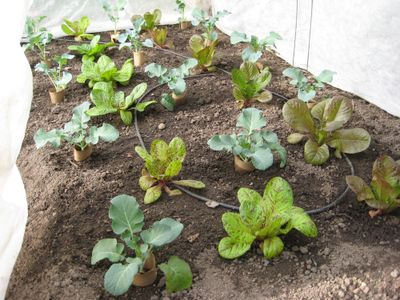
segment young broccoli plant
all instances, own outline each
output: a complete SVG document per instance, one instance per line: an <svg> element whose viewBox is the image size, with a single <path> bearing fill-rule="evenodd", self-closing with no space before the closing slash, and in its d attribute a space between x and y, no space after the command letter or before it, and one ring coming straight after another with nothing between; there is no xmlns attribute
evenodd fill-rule
<svg viewBox="0 0 400 300"><path fill-rule="evenodd" d="M117 25L120 18L120 16L121 12L125 10L125 7L127 3L127 0L114 0L116 1L108 0L101 0L102 7L105 12L110 20L111 20L114 26L114 31L112 35L111 33L111 41L116 42L118 38L119 33L117 31Z"/></svg>
<svg viewBox="0 0 400 300"><path fill-rule="evenodd" d="M130 59L127 59L119 71L112 59L105 55L102 55L96 62L89 60L84 61L81 67L81 74L79 74L76 81L83 84L89 80L89 87L93 87L96 82L111 82L114 84L117 82L123 85L127 85L130 79L134 72L134 67Z"/></svg>
<svg viewBox="0 0 400 300"><path fill-rule="evenodd" d="M48 143L55 148L59 148L62 142L66 142L74 147L74 156L76 160L82 160L88 157L91 153L91 145L95 145L101 140L108 142L112 142L118 139L120 133L112 125L104 123L101 127L93 126L89 127L88 122L90 121L90 117L86 113L90 106L90 102L85 102L74 108L71 120L65 124L63 129L54 129L48 132L43 129L39 129L36 133L34 137L35 144L38 149L43 147ZM80 152L84 151L89 154L82 159L77 159L76 151Z"/></svg>
<svg viewBox="0 0 400 300"><path fill-rule="evenodd" d="M203 37L207 42L207 44L210 44L218 39L218 35L216 31L214 31L215 26L216 22L218 22L220 18L230 14L231 13L225 10L216 12L216 14L212 16L209 16L205 10L199 8L195 8L192 12L192 25L194 26L198 26L198 25L202 26L205 31L202 35Z"/></svg>
<svg viewBox="0 0 400 300"><path fill-rule="evenodd" d="M50 67L50 62L46 55L46 47L51 41L53 37L51 33L47 31L47 29L43 27L40 27L40 23L47 17L44 16L40 16L35 18L27 17L24 31L27 37L28 42L24 45L24 50L30 50L38 53L40 59L42 63L47 63Z"/></svg>
<svg viewBox="0 0 400 300"><path fill-rule="evenodd" d="M39 72L43 72L47 76L48 76L50 80L53 85L56 92L60 92L65 89L72 78L72 74L68 72L63 71L68 61L75 57L72 55L66 53L59 56L58 55L53 58L53 60L57 65L56 67L50 68L47 64L43 63L38 63L35 67L35 71Z"/></svg>
<svg viewBox="0 0 400 300"><path fill-rule="evenodd" d="M346 176L346 181L348 185L357 196L357 201L364 201L375 210L369 210L369 216L373 217L393 211L400 206L400 161L396 162L390 156L384 155L377 159L374 163L372 171L372 179L370 185L369 185L361 178L357 176Z"/></svg>
<svg viewBox="0 0 400 300"><path fill-rule="evenodd" d="M65 34L73 36L76 41L81 41L84 39L90 40L92 39L94 35L86 33L86 31L90 24L90 20L88 16L84 16L79 20L73 21L67 20L69 19L64 19L64 23L60 26L62 30Z"/></svg>
<svg viewBox="0 0 400 300"><path fill-rule="evenodd" d="M181 138L174 137L168 145L164 140L156 139L151 144L150 153L140 146L135 147L135 150L140 157L145 161L145 166L142 171L142 175L139 180L139 184L142 190L146 191L144 202L146 205L154 202L160 198L163 190L170 196L180 195L181 191L178 189L171 190L170 184L172 184L200 189L205 187L204 182L193 180L173 180L174 177L178 176L181 170L184 159L186 155L186 146Z"/></svg>
<svg viewBox="0 0 400 300"><path fill-rule="evenodd" d="M97 35L92 38L92 39L90 43L83 44L79 45L72 45L68 46L68 50L74 51L82 55L82 61L83 63L87 61L88 60L93 61L103 54L104 51L110 47L115 45L115 44L111 42L103 44L99 44L100 36L101 35Z"/></svg>
<svg viewBox="0 0 400 300"><path fill-rule="evenodd" d="M240 69L233 69L231 75L232 81L234 85L233 94L237 102L237 107L241 109L243 107L248 107L252 101L256 100L260 102L268 102L272 100L272 93L268 91L262 91L269 83L272 76L267 67L261 70L257 67L255 63L249 62L243 62L240 67Z"/></svg>
<svg viewBox="0 0 400 300"><path fill-rule="evenodd" d="M280 168L284 167L286 163L286 150L281 146L275 133L262 129L267 123L260 110L253 108L247 108L242 111L238 118L236 125L237 128L242 128L241 132L237 134L227 135L214 135L208 142L208 144L212 150L232 152L235 156L239 157L241 161L252 164L253 168L260 170L265 170L272 166L274 159L272 151L276 151L279 155L281 159ZM239 167L235 167L238 172L246 172ZM250 168L248 171L252 171Z"/></svg>
<svg viewBox="0 0 400 300"><path fill-rule="evenodd" d="M244 43L250 44L242 52L242 58L244 62L250 61L248 62L256 63L261 57L264 51L275 52L276 46L276 41L282 40L281 36L275 32L270 32L268 36L260 40L257 36L252 35L248 36L244 33L239 32L235 31L231 35L231 44Z"/></svg>
<svg viewBox="0 0 400 300"><path fill-rule="evenodd" d="M283 250L284 246L283 242L279 236L284 235L293 229L297 230L308 237L316 237L318 233L316 225L305 211L301 208L293 205L293 192L289 183L280 177L274 177L266 185L263 196L251 189L245 188L240 188L237 195L240 205L240 213L235 213L229 212L223 214L222 218L223 226L228 235L220 241L218 248L219 253L223 258L230 259L234 259L243 255L249 250L254 242L257 242L266 259L271 259L279 255Z"/></svg>
<svg viewBox="0 0 400 300"><path fill-rule="evenodd" d="M283 107L283 116L285 120L291 128L300 133L294 133L288 136L288 142L292 144L298 143L304 139L308 139L304 147L305 162L314 165L321 165L327 161L330 155L329 147L336 149L334 153L337 158L342 158L341 153L353 154L361 152L367 149L370 144L371 138L368 132L361 128L341 129L351 118L353 111L353 106L351 101L344 97L333 97L335 98L326 99L316 104L310 111L306 103L297 99L290 99Z"/></svg>
<svg viewBox="0 0 400 300"><path fill-rule="evenodd" d="M90 97L92 102L96 106L89 109L86 114L92 117L114 113L119 113L124 124L128 126L132 124L133 116L132 111L135 110L142 112L150 105L157 102L153 100L139 103L137 101L145 92L147 88L147 83L142 83L136 86L129 95L125 97L125 95L123 91L115 92L111 82L98 82L94 84Z"/></svg>
<svg viewBox="0 0 400 300"><path fill-rule="evenodd" d="M91 263L93 265L105 259L109 260L112 264L104 276L104 285L106 290L114 296L119 296L127 292L132 284L139 286L151 285L155 281L157 274L156 262L153 252L172 242L178 238L184 226L179 222L171 218L164 218L159 221L154 222L148 229L143 230L144 222L144 215L140 208L138 203L134 197L122 194L115 197L111 200L111 205L108 215L112 222L112 229L115 234L120 236L121 243L115 238L107 238L99 240L92 250ZM189 265L183 260L173 255L166 264L165 262L158 267L165 273L166 279L166 287L169 292L175 292L190 288L192 281L192 273Z"/></svg>
<svg viewBox="0 0 400 300"><path fill-rule="evenodd" d="M172 92L172 95L166 94L162 94L161 104L169 110L173 111L176 104L182 104L185 98L186 87L186 83L184 77L189 75L191 69L197 65L196 59L191 58L184 61L182 65L176 68L168 69L161 65L153 63L146 66L145 71L147 75L151 78L157 77L159 79L159 83L166 83Z"/></svg>
<svg viewBox="0 0 400 300"><path fill-rule="evenodd" d="M311 79L311 80L307 79L301 70L296 68L287 68L283 71L283 75L284 75L292 79L289 83L293 85L298 89L298 93L297 98L305 102L311 101L316 95L318 89L322 89L324 87L324 83L331 83L333 79L333 75L337 73L327 70L323 70L318 76Z"/></svg>
<svg viewBox="0 0 400 300"><path fill-rule="evenodd" d="M216 48L218 44L218 40L214 40L214 41L210 43L202 36L198 35L194 35L189 39L189 44L192 54L193 58L195 58L198 62L197 68L199 72L207 71L214 72L216 68L212 66Z"/></svg>
<svg viewBox="0 0 400 300"><path fill-rule="evenodd" d="M185 0L176 0L177 10L179 12L180 16L178 19L179 23L180 21L180 26L182 30L186 29L188 28L190 23L185 16L185 12L186 6Z"/></svg>

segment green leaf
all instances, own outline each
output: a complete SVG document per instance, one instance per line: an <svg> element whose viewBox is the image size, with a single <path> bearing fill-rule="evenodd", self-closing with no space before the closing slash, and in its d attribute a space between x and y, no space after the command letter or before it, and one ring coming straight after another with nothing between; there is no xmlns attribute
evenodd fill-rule
<svg viewBox="0 0 400 300"><path fill-rule="evenodd" d="M290 219L287 225L286 224L286 229L289 230L293 228L297 230L303 234L308 237L314 237L314 238L318 235L318 231L316 226L315 224L310 217L302 208L296 207L292 207L291 211L290 212ZM285 232L286 233L289 231Z"/></svg>
<svg viewBox="0 0 400 300"><path fill-rule="evenodd" d="M134 88L128 97L126 97L124 105L124 108L127 109L133 105L137 99L138 99L146 92L147 88L147 83L142 83L138 85L134 87Z"/></svg>
<svg viewBox="0 0 400 300"><path fill-rule="evenodd" d="M115 234L121 234L127 231L131 236L135 233L140 232L144 224L144 217L143 213L140 209L135 197L123 194L115 197L111 200L111 206L109 210L109 217L112 221L112 228Z"/></svg>
<svg viewBox="0 0 400 300"><path fill-rule="evenodd" d="M146 204L150 204L156 201L161 197L162 191L162 187L161 185L157 185L147 189L144 200L145 205Z"/></svg>
<svg viewBox="0 0 400 300"><path fill-rule="evenodd" d="M182 168L182 162L178 160L176 160L171 162L170 162L167 167L165 171L164 175L166 179L169 179L173 177L178 175L180 172Z"/></svg>
<svg viewBox="0 0 400 300"><path fill-rule="evenodd" d="M332 71L328 70L323 70L317 78L316 76L316 80L320 82L327 83L328 83L332 82L333 78L333 74L334 76L336 73Z"/></svg>
<svg viewBox="0 0 400 300"><path fill-rule="evenodd" d="M114 73L113 78L116 81L123 85L127 85L134 72L134 67L131 61L133 60L131 59L129 59L126 61L125 62L120 70Z"/></svg>
<svg viewBox="0 0 400 300"><path fill-rule="evenodd" d="M285 120L289 125L293 129L302 133L313 133L315 130L314 122L311 115L306 103L303 102L296 99L292 99L284 104L282 111Z"/></svg>
<svg viewBox="0 0 400 300"><path fill-rule="evenodd" d="M168 152L172 160L180 160L182 163L186 155L186 147L184 142L183 139L182 139L178 137L174 137L170 142L168 146Z"/></svg>
<svg viewBox="0 0 400 300"><path fill-rule="evenodd" d="M128 291L128 290L132 284L134 277L138 272L140 266L142 262L139 258L135 258L128 264L124 265L120 263L113 264L106 273L104 279L104 284L105 288L108 292L114 296L118 296L123 294Z"/></svg>
<svg viewBox="0 0 400 300"><path fill-rule="evenodd" d="M236 126L239 127L243 128L250 134L255 130L259 129L265 126L267 122L266 123L266 119L263 116L261 111L255 108L245 108L241 113L238 118Z"/></svg>
<svg viewBox="0 0 400 300"><path fill-rule="evenodd" d="M282 241L279 237L275 236L264 240L262 244L261 245L262 250L265 258L270 259L271 259L277 256L283 251L284 247L284 245Z"/></svg>
<svg viewBox="0 0 400 300"><path fill-rule="evenodd" d="M273 177L267 184L264 189L263 200L267 207L270 212L272 211L277 214L284 214L289 211L293 204L293 193L292 189L290 185L287 181L280 177Z"/></svg>
<svg viewBox="0 0 400 300"><path fill-rule="evenodd" d="M104 259L108 259L111 262L118 262L124 259L123 251L124 249L124 245L116 242L118 241L114 238L109 238L107 239L103 239L97 242L95 246L92 251L91 264L93 265L100 261Z"/></svg>
<svg viewBox="0 0 400 300"><path fill-rule="evenodd" d="M135 149L135 151L146 163L151 161L152 159L151 155L146 151L147 150L139 146L136 146Z"/></svg>
<svg viewBox="0 0 400 300"><path fill-rule="evenodd" d="M265 91L263 92L257 96L256 95L255 99L260 102L265 103L272 101L273 97L272 93L269 91Z"/></svg>
<svg viewBox="0 0 400 300"><path fill-rule="evenodd" d="M219 151L225 150L226 151L232 152L232 150L236 145L237 144L236 137L235 135L215 135L210 139L209 139L207 143L212 150Z"/></svg>
<svg viewBox="0 0 400 300"><path fill-rule="evenodd" d="M317 143L310 139L306 143L304 147L304 151L305 161L310 164L315 165L321 165L326 162L329 158L329 150L328 145L324 144L320 146Z"/></svg>
<svg viewBox="0 0 400 300"><path fill-rule="evenodd" d="M148 229L141 232L140 236L144 242L154 247L161 247L174 241L180 234L184 226L179 222L171 218L163 218L162 220L154 222L152 226Z"/></svg>
<svg viewBox="0 0 400 300"><path fill-rule="evenodd" d="M252 243L247 243L246 241L238 240L235 239L231 237L225 237L219 242L218 249L219 254L224 258L229 259L234 259L243 255L250 249Z"/></svg>
<svg viewBox="0 0 400 300"><path fill-rule="evenodd" d="M199 35L194 35L190 38L189 42L189 45L191 49L195 52L198 52L202 50L204 46L204 39Z"/></svg>
<svg viewBox="0 0 400 300"><path fill-rule="evenodd" d="M304 139L305 135L298 133L293 133L289 135L287 139L288 143L292 144L296 144L300 142Z"/></svg>
<svg viewBox="0 0 400 300"><path fill-rule="evenodd" d="M246 226L243 222L241 218L240 214L236 213L228 212L222 215L222 220L225 231L227 232L229 236L237 240L241 240L251 244L254 241L255 237L251 232L250 227Z"/></svg>
<svg viewBox="0 0 400 300"><path fill-rule="evenodd" d="M352 129L343 129L333 132L327 143L329 146L336 149L342 153L346 153L351 154L362 152L368 148L370 144L371 138L368 132L361 128L354 128Z"/></svg>
<svg viewBox="0 0 400 300"><path fill-rule="evenodd" d="M157 180L147 175L143 175L145 176L141 176L139 180L139 184L140 188L144 191L146 191L154 185L157 181Z"/></svg>
<svg viewBox="0 0 400 300"><path fill-rule="evenodd" d="M250 40L246 35L245 33L242 33L235 31L231 33L230 40L231 44L235 44L243 42L249 42Z"/></svg>
<svg viewBox="0 0 400 300"><path fill-rule="evenodd" d="M258 148L250 155L249 156L254 167L259 170L265 170L272 166L273 164L273 155L270 148Z"/></svg>
<svg viewBox="0 0 400 300"><path fill-rule="evenodd" d="M98 140L100 139L106 142L112 142L118 139L119 135L119 133L117 129L113 126L109 124L105 123L104 122L102 126L98 128L94 126L90 128L89 136L85 139L88 144L93 144L91 145L97 144Z"/></svg>
<svg viewBox="0 0 400 300"><path fill-rule="evenodd" d="M245 201L257 201L259 204L262 200L262 198L261 196L257 191L247 188L240 188L237 193L237 197L240 203L242 203Z"/></svg>
<svg viewBox="0 0 400 300"><path fill-rule="evenodd" d="M265 212L265 208L261 200L257 197L252 199L242 200L239 210L241 221L250 229L252 234L257 235L258 230L260 230L264 224L266 217Z"/></svg>
<svg viewBox="0 0 400 300"><path fill-rule="evenodd" d="M189 187L197 189L200 189L205 188L205 184L203 182L195 180L176 180L178 181L173 181L173 183L182 186Z"/></svg>
<svg viewBox="0 0 400 300"><path fill-rule="evenodd" d="M150 154L152 157L164 162L168 161L169 148L168 144L164 141L159 139L156 139L152 141L150 149Z"/></svg>
<svg viewBox="0 0 400 300"><path fill-rule="evenodd" d="M133 118L132 112L124 110L120 110L120 114L121 120L122 120L124 124L128 126L132 124Z"/></svg>
<svg viewBox="0 0 400 300"><path fill-rule="evenodd" d="M51 144L52 146L56 148L60 147L63 135L61 130L55 129L54 129L48 132L41 128L35 133L34 138L34 139L37 149L44 147L47 143Z"/></svg>
<svg viewBox="0 0 400 300"><path fill-rule="evenodd" d="M157 101L153 100L149 101L148 101L137 103L134 109L140 112L146 111L145 110L146 108L153 104L157 103Z"/></svg>
<svg viewBox="0 0 400 300"><path fill-rule="evenodd" d="M184 290L190 288L192 284L192 274L190 266L183 260L176 256L173 256L169 258L168 262L159 265L160 270L165 274L166 280L166 288L169 293L172 293Z"/></svg>
<svg viewBox="0 0 400 300"><path fill-rule="evenodd" d="M163 94L162 94L160 103L169 111L174 111L175 106L175 102L171 95L166 93L165 93Z"/></svg>

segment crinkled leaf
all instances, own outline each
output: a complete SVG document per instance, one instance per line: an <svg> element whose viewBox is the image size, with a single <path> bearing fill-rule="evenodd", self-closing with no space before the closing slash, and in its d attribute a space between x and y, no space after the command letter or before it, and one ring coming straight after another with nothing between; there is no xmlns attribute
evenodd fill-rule
<svg viewBox="0 0 400 300"><path fill-rule="evenodd" d="M231 33L230 40L231 44L235 44L243 42L249 42L250 40L245 33L242 33L235 31Z"/></svg>
<svg viewBox="0 0 400 300"><path fill-rule="evenodd" d="M157 180L148 175L144 175L139 178L139 185L142 190L146 191L154 185L157 181Z"/></svg>
<svg viewBox="0 0 400 300"><path fill-rule="evenodd" d="M176 160L171 162L170 162L167 167L165 171L165 178L168 179L169 179L175 176L179 175L180 172L182 168L182 162L178 160Z"/></svg>
<svg viewBox="0 0 400 300"><path fill-rule="evenodd" d="M292 189L290 185L287 181L280 177L273 177L267 184L264 189L263 200L269 212L273 212L277 214L285 214L289 211L293 204L293 193Z"/></svg>
<svg viewBox="0 0 400 300"><path fill-rule="evenodd" d="M207 143L211 149L217 151L221 151L223 150L231 152L234 146L235 148L236 144L236 136L234 135L215 135L210 139L209 139Z"/></svg>
<svg viewBox="0 0 400 300"><path fill-rule="evenodd" d="M316 237L318 233L317 227L310 217L302 208L296 207L292 207L290 211L290 219L288 223L285 228L286 230L285 234L293 228L297 230L303 234L308 237Z"/></svg>
<svg viewBox="0 0 400 300"><path fill-rule="evenodd" d="M60 147L62 139L63 134L62 131L58 130L59 129L54 129L48 132L41 128L35 133L34 138L35 143L37 148L41 148L47 144L48 143L52 145L52 146L56 148Z"/></svg>
<svg viewBox="0 0 400 300"><path fill-rule="evenodd" d="M284 247L284 245L282 241L279 237L275 236L264 240L261 246L264 257L268 259L271 259L277 256L283 251Z"/></svg>
<svg viewBox="0 0 400 300"><path fill-rule="evenodd" d="M183 162L184 159L186 155L186 147L184 142L183 139L182 139L178 137L174 137L170 142L168 146L168 150L169 154L173 160L179 160Z"/></svg>
<svg viewBox="0 0 400 300"><path fill-rule="evenodd" d="M387 182L391 187L396 188L400 188L400 165L393 160L390 156L386 155L381 155L374 163L372 173L374 179L380 182L383 181ZM400 189L399 191L400 194Z"/></svg>
<svg viewBox="0 0 400 300"><path fill-rule="evenodd" d="M240 239L235 239L231 237L225 237L219 242L218 249L219 254L224 258L229 259L234 259L241 256L247 252L250 248L252 243L248 243L248 241Z"/></svg>
<svg viewBox="0 0 400 300"><path fill-rule="evenodd" d="M162 94L160 103L169 111L174 111L175 106L175 102L171 95L166 93L165 93L163 94Z"/></svg>

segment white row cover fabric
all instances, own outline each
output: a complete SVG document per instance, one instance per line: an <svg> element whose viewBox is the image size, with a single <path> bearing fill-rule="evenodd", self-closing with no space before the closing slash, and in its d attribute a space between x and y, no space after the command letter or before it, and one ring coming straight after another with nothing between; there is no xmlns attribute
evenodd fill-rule
<svg viewBox="0 0 400 300"><path fill-rule="evenodd" d="M400 80L400 57L399 53L400 45L399 33L400 23L400 2L395 0L380 1L370 0L355 0L351 1L333 0L279 0L256 0L252 1L240 0L211 0L213 12L225 9L233 13L222 19L218 24L219 28L229 35L233 30L262 37L271 31L277 31L284 39L277 43L278 51L283 59L299 67L305 68L309 57L308 70L317 75L325 68L336 72L333 82L334 86L358 95L381 108L400 118L400 102L397 91Z"/></svg>
<svg viewBox="0 0 400 300"><path fill-rule="evenodd" d="M0 31L3 41L7 41L7 47L0 47L0 57L2 69L0 76L1 87L0 92L0 134L1 138L0 147L0 299L4 298L12 269L22 244L27 218L27 205L25 192L22 180L15 163L21 147L29 114L32 95L32 76L29 64L20 46L20 40L29 6L29 1L15 1L11 3L2 3L0 11L0 19L2 23Z"/></svg>

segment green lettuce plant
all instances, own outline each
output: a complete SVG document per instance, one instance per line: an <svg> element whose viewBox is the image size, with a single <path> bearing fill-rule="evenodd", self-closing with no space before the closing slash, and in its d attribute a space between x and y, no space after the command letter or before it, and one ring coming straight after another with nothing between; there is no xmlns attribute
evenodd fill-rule
<svg viewBox="0 0 400 300"><path fill-rule="evenodd" d="M27 42L24 46L24 51L29 50L36 52L39 56L41 62L45 63L47 62L46 47L51 41L54 36L43 27L40 27L40 23L47 17L43 16L40 16L35 18L27 17L24 29L24 31L27 37Z"/></svg>
<svg viewBox="0 0 400 300"><path fill-rule="evenodd" d="M146 260L150 257L153 252L174 241L180 234L184 226L179 222L171 218L164 218L159 221L154 222L148 229L143 230L144 222L144 215L140 208L138 203L134 197L123 194L115 197L111 201L111 205L108 215L112 222L112 229L114 233L120 237L121 243L115 238L107 238L99 240L92 250L91 263L93 265L102 260L107 259L112 263L104 277L104 285L106 290L115 297L126 293L132 284L134 278L139 272L143 272ZM192 281L192 273L189 265L183 260L173 255L167 263L162 264L158 267L165 273L166 279L166 287L169 292L175 292L190 288Z"/></svg>
<svg viewBox="0 0 400 300"><path fill-rule="evenodd" d="M318 76L311 79L307 79L301 70L297 68L287 68L283 71L283 75L284 75L292 79L289 83L293 85L298 89L298 93L297 98L305 102L311 101L316 95L317 90L323 88L325 83L330 83L333 79L333 75L337 73L327 70L323 70Z"/></svg>
<svg viewBox="0 0 400 300"><path fill-rule="evenodd" d="M172 184L200 189L205 187L204 182L193 180L173 180L174 177L178 176L181 170L184 159L186 155L186 147L182 139L178 137L174 137L168 145L164 140L156 139L151 143L150 153L140 146L135 147L135 150L140 157L145 161L145 166L142 170L142 175L139 180L139 184L142 190L146 191L144 202L146 205L154 202L160 198L163 190L170 196L180 195L181 191L177 189L170 190L170 184Z"/></svg>
<svg viewBox="0 0 400 300"><path fill-rule="evenodd" d="M289 135L288 142L292 144L298 143L304 139L308 139L304 147L305 162L314 165L321 165L327 161L330 155L329 147L336 149L334 153L337 158L342 158L342 153L351 154L358 153L367 149L370 144L371 138L368 132L362 128L342 129L345 124L350 120L353 112L353 106L351 101L344 97L333 97L335 98L326 99L316 104L310 111L306 103L297 99L290 99L283 107L283 116L285 120L292 129L298 132Z"/></svg>
<svg viewBox="0 0 400 300"><path fill-rule="evenodd" d="M152 42L153 41L158 47L163 48L173 48L173 44L172 42L167 40L167 36L168 32L167 28L156 28L151 31Z"/></svg>
<svg viewBox="0 0 400 300"><path fill-rule="evenodd" d="M390 156L382 155L374 163L372 171L372 179L370 185L369 185L361 178L357 176L346 176L346 181L348 185L357 196L357 201L365 201L367 205L374 209L369 211L369 215L373 217L393 211L400 206L400 161L394 161Z"/></svg>
<svg viewBox="0 0 400 300"><path fill-rule="evenodd" d="M147 83L142 83L133 88L132 92L126 97L123 91L115 92L111 82L98 82L94 84L90 97L92 102L95 106L89 109L86 113L90 116L98 116L113 113L119 113L122 120L125 125L132 125L133 116L132 111L135 110L142 112L150 105L157 102L153 100L139 103L136 101L144 94L147 89Z"/></svg>
<svg viewBox="0 0 400 300"><path fill-rule="evenodd" d="M118 40L120 44L119 49L126 47L136 52L142 51L143 47L149 47L149 48L153 47L153 43L151 39L146 39L143 41L141 36L140 34L142 30L142 28L144 24L144 19L142 18L138 18L133 21L133 28L131 29L127 29L125 33L119 35L119 36Z"/></svg>
<svg viewBox="0 0 400 300"><path fill-rule="evenodd" d="M90 24L90 18L86 16L82 16L80 20L73 21L67 20L69 19L64 19L64 23L61 26L62 31L66 34L69 35L74 36L76 41L81 41L84 39L90 40L92 39L94 35L86 33L86 31Z"/></svg>
<svg viewBox="0 0 400 300"><path fill-rule="evenodd" d="M244 43L248 43L248 45L242 52L242 58L244 62L248 61L254 63L258 61L261 57L264 51L275 52L276 46L275 41L282 40L281 36L275 32L270 32L269 35L262 39L260 39L256 36L253 35L249 36L244 33L239 32L235 31L231 35L231 44Z"/></svg>
<svg viewBox="0 0 400 300"><path fill-rule="evenodd" d="M218 44L218 40L213 40L215 41L210 42L202 36L198 35L194 35L189 39L189 44L192 55L192 57L198 61L198 69L201 71L214 71L215 67L212 66L216 48Z"/></svg>
<svg viewBox="0 0 400 300"><path fill-rule="evenodd" d="M120 17L120 13L124 10L127 3L127 1L125 0L114 0L116 1L108 0L101 0L101 4L103 9L107 15L110 20L112 21L114 28L114 32L115 36L118 32L117 31L117 25Z"/></svg>
<svg viewBox="0 0 400 300"><path fill-rule="evenodd" d="M219 253L223 258L232 259L239 257L243 255L250 250L252 243L257 242L266 259L271 259L277 256L283 251L284 245L279 235L284 235L293 229L295 229L308 237L316 237L318 233L316 225L305 211L301 208L293 205L293 192L289 183L280 177L273 177L267 184L264 191L263 196L254 190L246 188L240 188L237 194L240 205L239 213L228 212L223 214L222 219L224 228L228 235L220 241L218 248Z"/></svg>
<svg viewBox="0 0 400 300"><path fill-rule="evenodd" d="M70 81L72 80L72 74L68 72L63 71L68 61L75 57L72 55L65 53L65 54L54 56L53 60L57 65L56 67L50 68L47 64L43 63L38 63L35 67L35 71L39 72L43 72L50 80L54 87L56 92L59 92L65 89Z"/></svg>
<svg viewBox="0 0 400 300"><path fill-rule="evenodd" d="M93 87L96 82L111 82L114 84L117 82L123 85L127 85L130 79L134 72L134 67L132 63L132 59L127 59L119 71L112 59L105 55L102 55L96 62L89 60L84 61L81 67L81 74L79 74L76 81L83 84L87 81L89 81L89 87Z"/></svg>
<svg viewBox="0 0 400 300"><path fill-rule="evenodd" d="M225 10L216 12L216 14L212 16L209 16L207 12L200 8L195 8L192 12L192 26L196 26L200 25L205 31L202 35L204 39L206 39L208 43L212 43L212 42L217 40L218 39L218 35L216 31L214 31L215 26L216 22L218 22L220 18L230 14L231 13Z"/></svg>
<svg viewBox="0 0 400 300"><path fill-rule="evenodd" d="M233 95L236 99L238 108L246 107L250 105L251 102L255 100L261 102L268 102L272 100L272 93L268 91L262 91L268 85L270 81L272 76L267 67L261 70L257 67L255 63L247 61L242 63L239 69L233 69L231 73L232 81L234 85L233 91Z"/></svg>
<svg viewBox="0 0 400 300"><path fill-rule="evenodd" d="M179 22L183 22L187 21L185 14L186 4L184 0L176 0L177 10L179 12L180 16L178 20Z"/></svg>
<svg viewBox="0 0 400 300"><path fill-rule="evenodd" d="M218 151L224 151L231 152L235 155L239 156L241 160L248 162L250 161L255 168L259 170L265 170L273 165L274 159L272 151L276 151L281 159L280 168L285 166L287 157L285 148L280 145L277 135L275 133L261 129L266 126L267 122L263 116L261 111L255 108L247 108L242 111L237 120L236 127L243 130L237 134L225 135L214 135L208 142L209 147L213 150Z"/></svg>
<svg viewBox="0 0 400 300"><path fill-rule="evenodd" d="M195 67L197 63L196 59L190 58L184 61L182 65L176 68L168 69L161 65L153 63L150 64L145 67L145 71L147 75L151 78L157 77L160 83L166 83L171 91L176 95L181 95L185 93L186 87L185 76L189 75L191 69ZM167 94L162 94L161 104L169 110L171 111L174 109L175 105L174 101L171 96Z"/></svg>
<svg viewBox="0 0 400 300"><path fill-rule="evenodd" d="M115 44L111 42L103 44L99 44L100 36L101 35L97 35L92 38L92 39L90 43L86 43L79 45L72 45L68 46L68 49L76 52L83 56L82 61L83 63L88 60L93 61L103 54L104 51L110 47L115 45Z"/></svg>
<svg viewBox="0 0 400 300"><path fill-rule="evenodd" d="M34 140L37 148L42 148L48 143L55 148L59 148L62 142L66 142L69 144L74 146L77 150L82 151L89 145L95 145L101 140L108 142L112 142L118 139L120 133L112 125L104 123L100 127L94 126L89 127L88 122L90 121L90 117L85 113L90 107L90 102L85 102L74 108L72 112L72 117L70 121L64 125L64 129L54 129L47 132L43 129L39 129L34 136Z"/></svg>

